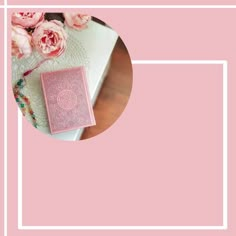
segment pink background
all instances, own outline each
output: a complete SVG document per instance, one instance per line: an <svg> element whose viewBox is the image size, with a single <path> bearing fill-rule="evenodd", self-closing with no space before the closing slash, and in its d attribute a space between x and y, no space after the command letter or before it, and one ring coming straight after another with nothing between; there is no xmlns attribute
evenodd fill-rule
<svg viewBox="0 0 236 236"><path fill-rule="evenodd" d="M27 123L23 128L23 167L24 171L23 180L24 191L23 206L23 225L222 225L222 97L222 66L196 65L179 65L139 66L135 65L134 76L136 81L128 108L120 120L109 130L100 136L90 140L76 143L62 142L40 135ZM147 80L144 85L143 72ZM27 140L33 140L29 146ZM147 143L143 141L151 137ZM37 155L32 155L36 149ZM137 124L143 124L140 128Z"/></svg>
<svg viewBox="0 0 236 236"><path fill-rule="evenodd" d="M3 111L4 107L3 109L4 100L3 102L4 94L3 96L4 91L3 89L4 77L3 68L4 70L3 57L3 38L4 32L5 31L1 30L2 31L0 39L0 66L1 64L0 71L0 104L2 112L0 114L0 236L4 235L3 234L3 174L4 176L3 169L4 164L3 161L4 157L3 140L3 120L4 116ZM3 11L4 10L0 9L0 26L2 30L4 25L3 20Z"/></svg>
<svg viewBox="0 0 236 236"><path fill-rule="evenodd" d="M133 5L131 4L136 5L141 4L145 5L150 4L179 4L201 4L205 5L212 4L225 4L223 5L230 4L235 4L236 0L177 0L179 1L173 0L98 0L79 0L81 1L75 0L66 1L63 3L59 2L55 0L48 1L46 0L33 0L35 1L29 0L8 0L8 4L15 4L20 5L27 4L32 5L36 4L36 5L40 4L47 5L54 5L63 4L61 5L75 4L79 5L84 4L86 5L91 4L98 5L96 4L118 5L116 4Z"/></svg>
<svg viewBox="0 0 236 236"><path fill-rule="evenodd" d="M221 105L222 68L218 66L208 66L135 65L133 93L126 111L113 127L96 138L86 141L74 143L66 143L53 140L39 133L24 121L23 130L23 163L24 167L23 184L23 224L64 224L117 224L156 225L185 224L220 225L222 221L221 195L222 191L222 158ZM132 59L200 59L227 59L229 63L229 214L229 231L191 231L191 235L235 235L236 206L234 201L236 191L232 181L236 178L234 170L236 150L232 143L236 138L235 128L236 109L232 102L236 99L235 86L236 69L235 36L236 9L215 10L195 9L179 10L181 9L116 10L88 9L87 12L105 21L118 31L129 49ZM11 120L9 124L9 141L12 147L9 151L9 235L80 235L103 235L120 234L114 231L72 231L68 232L58 231L17 231L17 131L17 110L12 96L8 96ZM173 235L173 231L128 231L127 234L140 235ZM190 235L189 231L177 231L174 235ZM140 15L146 20L140 21ZM174 101L179 106L173 106Z"/></svg>

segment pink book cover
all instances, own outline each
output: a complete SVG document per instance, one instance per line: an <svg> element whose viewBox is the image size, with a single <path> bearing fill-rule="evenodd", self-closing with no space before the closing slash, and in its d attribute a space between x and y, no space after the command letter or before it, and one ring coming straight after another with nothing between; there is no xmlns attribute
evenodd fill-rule
<svg viewBox="0 0 236 236"><path fill-rule="evenodd" d="M54 134L71 130L92 126L96 124L88 90L87 80L86 77L84 67L77 67L73 68L50 72L41 73L41 81L45 102L48 118L49 126L51 134Z"/></svg>

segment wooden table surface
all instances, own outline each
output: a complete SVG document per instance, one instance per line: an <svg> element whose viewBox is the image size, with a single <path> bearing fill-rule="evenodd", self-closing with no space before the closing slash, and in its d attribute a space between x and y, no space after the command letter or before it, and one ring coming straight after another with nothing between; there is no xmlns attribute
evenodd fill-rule
<svg viewBox="0 0 236 236"><path fill-rule="evenodd" d="M119 117L125 108L129 99L132 87L132 66L130 58L127 50L124 44L120 38L119 38L112 54L111 63L110 68L102 86L101 90L94 106L94 113L96 121L96 126L90 127L85 129L81 139L86 139L95 136L104 131L112 125Z"/></svg>

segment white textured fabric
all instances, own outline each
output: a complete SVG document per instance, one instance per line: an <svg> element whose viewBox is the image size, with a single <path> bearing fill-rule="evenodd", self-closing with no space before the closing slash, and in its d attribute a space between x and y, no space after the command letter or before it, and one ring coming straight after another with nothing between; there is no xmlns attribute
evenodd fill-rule
<svg viewBox="0 0 236 236"><path fill-rule="evenodd" d="M49 134L49 129L48 129L46 113L42 96L41 87L39 79L40 72L50 71L83 65L86 68L90 97L94 105L98 93L103 82L107 69L108 71L110 57L118 37L117 33L110 28L104 26L92 21L90 21L87 29L81 31L65 28L69 35L67 51L61 56L53 61L48 61L43 65L28 76L28 84L24 91L25 95L30 96L30 99L33 103L35 113L40 122L39 130ZM33 68L42 58L36 53L34 53L30 58L21 60L13 58L12 72L13 80L19 79L23 72ZM75 130L52 135L55 138L62 140L75 140L79 139L83 131L82 129ZM30 117L27 118L31 121Z"/></svg>

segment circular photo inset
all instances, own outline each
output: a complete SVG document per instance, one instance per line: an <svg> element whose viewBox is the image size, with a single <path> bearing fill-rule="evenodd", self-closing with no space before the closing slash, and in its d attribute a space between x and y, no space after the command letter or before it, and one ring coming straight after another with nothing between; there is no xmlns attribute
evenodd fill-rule
<svg viewBox="0 0 236 236"><path fill-rule="evenodd" d="M126 107L131 93L133 76L131 59L124 43L117 33L103 21L88 15L76 12L51 13L39 12L14 12L12 16L11 52L12 56L12 88L15 99L25 118L38 130L56 139L73 141L91 138L103 132L114 124Z"/></svg>

